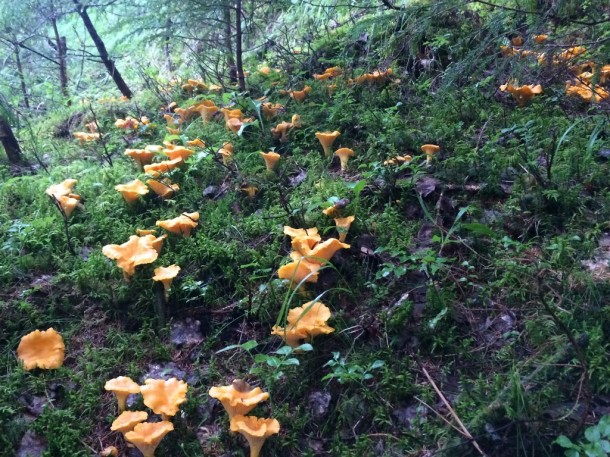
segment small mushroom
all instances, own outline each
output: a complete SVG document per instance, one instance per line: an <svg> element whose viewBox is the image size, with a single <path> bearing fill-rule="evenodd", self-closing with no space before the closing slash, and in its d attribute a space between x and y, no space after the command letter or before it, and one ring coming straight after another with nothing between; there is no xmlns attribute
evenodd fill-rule
<svg viewBox="0 0 610 457"><path fill-rule="evenodd" d="M179 157L177 158L156 163L147 165L144 166L144 171L153 177L157 177L163 173L168 173L184 163L183 159Z"/></svg>
<svg viewBox="0 0 610 457"><path fill-rule="evenodd" d="M307 257L307 261L316 264L323 265L333 257L335 253L341 249L349 249L350 245L342 242L334 238L329 239L312 247L311 241L306 237L292 239L292 249L299 255Z"/></svg>
<svg viewBox="0 0 610 457"><path fill-rule="evenodd" d="M138 179L134 180L124 184L116 185L114 190L120 191L122 195L125 200L128 204L133 204L137 201L140 196L145 195L150 191L143 182Z"/></svg>
<svg viewBox="0 0 610 457"><path fill-rule="evenodd" d="M228 386L212 387L209 391L209 396L220 401L228 414L230 419L237 415L246 415L260 403L269 399L269 393L263 391L258 387L254 388L242 380L236 379Z"/></svg>
<svg viewBox="0 0 610 457"><path fill-rule="evenodd" d="M232 418L230 424L231 431L240 433L248 441L250 449L250 457L258 457L266 439L270 436L279 433L280 425L276 419L264 419L251 416L246 416L240 415Z"/></svg>
<svg viewBox="0 0 610 457"><path fill-rule="evenodd" d="M136 425L147 420L148 418L148 413L143 411L123 411L113 422L111 426L111 431L117 431L124 434L133 430Z"/></svg>
<svg viewBox="0 0 610 457"><path fill-rule="evenodd" d="M28 371L35 368L46 369L55 369L61 367L63 364L65 353L65 347L62 336L54 328L50 328L44 331L36 330L22 337L17 348L17 356L22 364L24 369Z"/></svg>
<svg viewBox="0 0 610 457"><path fill-rule="evenodd" d="M114 392L117 398L119 412L122 413L126 408L126 402L128 395L133 394L140 393L140 385L134 382L130 377L120 376L106 382L104 388L105 390Z"/></svg>
<svg viewBox="0 0 610 457"><path fill-rule="evenodd" d="M188 388L187 384L183 381L175 378L170 378L169 380L149 379L145 380L145 385L141 387L141 391L145 405L153 410L157 414L161 414L164 421L169 419L167 417L174 416L179 410L179 406L186 401L186 396Z"/></svg>
<svg viewBox="0 0 610 457"><path fill-rule="evenodd" d="M251 185L245 184L241 186L241 191L245 193L247 197L251 199L255 196L258 191L258 187Z"/></svg>
<svg viewBox="0 0 610 457"><path fill-rule="evenodd" d="M278 153L274 152L270 152L264 153L265 152L260 152L260 154L263 158L265 162L266 168L268 173L273 173L274 170L277 166L281 157Z"/></svg>
<svg viewBox="0 0 610 457"><path fill-rule="evenodd" d="M338 131L334 131L332 132L316 132L315 135L320 142L323 148L325 156L329 157L331 154L332 148L331 150L333 142L342 134Z"/></svg>
<svg viewBox="0 0 610 457"><path fill-rule="evenodd" d="M212 100L206 100L197 106L200 113L203 122L206 123L211 121L216 113L220 110L219 109Z"/></svg>
<svg viewBox="0 0 610 457"><path fill-rule="evenodd" d="M178 274L181 268L177 265L171 265L167 267L159 267L154 270L154 276L152 277L153 281L157 281L161 282L164 288L164 292L165 300L167 301L169 297L169 290L174 279Z"/></svg>
<svg viewBox="0 0 610 457"><path fill-rule="evenodd" d="M189 157L194 154L193 150L184 147L178 146L180 147L175 147L163 149L162 153L169 157L170 160L173 161L177 159L184 161Z"/></svg>
<svg viewBox="0 0 610 457"><path fill-rule="evenodd" d="M172 423L168 421L160 421L162 422L150 423L146 422L136 425L133 431L127 432L124 438L140 450L144 457L154 457L154 452L166 434L175 429Z"/></svg>
<svg viewBox="0 0 610 457"><path fill-rule="evenodd" d="M339 157L341 164L341 169L344 173L347 169L347 165L350 157L352 157L355 155L354 151L348 148L341 148L334 152Z"/></svg>
<svg viewBox="0 0 610 457"><path fill-rule="evenodd" d="M237 134L244 124L244 123L241 119L237 118L230 118L226 121L226 125L227 129L236 134Z"/></svg>
<svg viewBox="0 0 610 457"><path fill-rule="evenodd" d="M440 146L432 144L425 144L421 146L421 150L426 154L426 160L427 164L430 164L432 160L432 156L440 151Z"/></svg>
<svg viewBox="0 0 610 457"><path fill-rule="evenodd" d="M339 242L345 242L346 237L351 225L355 221L355 216L350 216L343 218L336 218L334 219L337 229L339 233Z"/></svg>
<svg viewBox="0 0 610 457"><path fill-rule="evenodd" d="M206 144L199 138L195 138L197 139L191 140L186 142L187 146L199 147L200 148L205 148Z"/></svg>
<svg viewBox="0 0 610 457"><path fill-rule="evenodd" d="M514 97L519 107L524 107L533 99L535 95L542 93L542 87L540 84L536 85L527 85L517 86L510 83L508 83L503 85L499 88L501 92L508 91Z"/></svg>
<svg viewBox="0 0 610 457"><path fill-rule="evenodd" d="M76 207L82 207L80 196L73 193L73 188L78 181L74 179L65 179L62 183L49 186L45 191L46 194L50 196L56 206L58 206L67 219Z"/></svg>

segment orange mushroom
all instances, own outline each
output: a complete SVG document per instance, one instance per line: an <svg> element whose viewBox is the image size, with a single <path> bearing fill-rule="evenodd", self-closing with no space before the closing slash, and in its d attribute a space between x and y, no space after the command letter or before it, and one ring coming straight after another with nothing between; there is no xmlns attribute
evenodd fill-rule
<svg viewBox="0 0 610 457"><path fill-rule="evenodd" d="M132 204L136 202L140 196L145 195L150 191L143 182L138 179L134 180L124 184L116 185L115 189L120 192L127 203Z"/></svg>
<svg viewBox="0 0 610 457"><path fill-rule="evenodd" d="M287 344L294 348L299 346L302 340L308 338L310 340L317 336L334 332L334 329L326 324L331 315L330 309L322 303L310 301L301 307L297 307L290 310L287 317L287 324L286 328L275 326L272 329L272 335L277 335L283 338Z"/></svg>
<svg viewBox="0 0 610 457"><path fill-rule="evenodd" d="M344 242L346 238L348 232L351 226L355 219L355 216L350 216L343 218L336 218L334 219L337 229L339 233L339 241Z"/></svg>
<svg viewBox="0 0 610 457"><path fill-rule="evenodd" d="M292 242L292 247L295 253L301 256L307 257L307 261L311 263L322 265L331 259L338 250L342 249L349 249L350 245L343 243L337 239L331 238L312 247L312 242L313 240L307 237L294 238Z"/></svg>
<svg viewBox="0 0 610 457"><path fill-rule="evenodd" d="M516 86L511 83L507 83L499 87L501 92L508 91L515 99L517 103L520 107L526 106L533 98L536 95L542 93L542 87L540 84L536 85L528 85Z"/></svg>
<svg viewBox="0 0 610 457"><path fill-rule="evenodd" d="M354 157L355 153L352 149L346 148L341 148L335 151L335 155L339 157L341 165L341 171L344 172L347 170L347 165L350 157Z"/></svg>
<svg viewBox="0 0 610 457"><path fill-rule="evenodd" d="M325 156L329 157L331 155L332 145L334 142L341 134L339 131L335 131L331 132L316 132L315 135L320 142L323 148Z"/></svg>
<svg viewBox="0 0 610 457"><path fill-rule="evenodd" d="M138 165L142 169L144 165L150 164L155 156L155 152L148 149L125 149L124 155L131 157Z"/></svg>
<svg viewBox="0 0 610 457"><path fill-rule="evenodd" d="M241 119L237 118L229 118L226 122L226 126L228 130L232 131L233 133L237 134L244 124Z"/></svg>
<svg viewBox="0 0 610 457"><path fill-rule="evenodd" d="M117 431L124 434L133 430L136 425L147 420L148 418L148 413L143 411L123 411L113 422L111 426L111 431Z"/></svg>
<svg viewBox="0 0 610 457"><path fill-rule="evenodd" d="M209 391L209 396L219 400L228 414L230 419L237 415L244 415L248 413L260 403L269 399L269 393L263 391L258 387L254 388L242 380L235 379L230 386L212 387Z"/></svg>
<svg viewBox="0 0 610 457"><path fill-rule="evenodd" d="M263 153L265 152L260 152L260 154L263 158L265 162L267 172L272 173L279 163L280 158L281 158L280 154L279 154L275 152L271 152Z"/></svg>
<svg viewBox="0 0 610 457"><path fill-rule="evenodd" d="M144 166L144 172L152 176L156 177L164 173L168 173L184 163L183 159L179 157L172 160L167 160L160 162Z"/></svg>
<svg viewBox="0 0 610 457"><path fill-rule="evenodd" d="M167 301L169 298L169 290L174 279L178 274L181 268L177 265L171 265L167 267L157 267L154 271L153 281L159 281L163 284L165 300Z"/></svg>
<svg viewBox="0 0 610 457"><path fill-rule="evenodd" d="M172 197L180 188L178 184L172 184L168 179L160 180L150 179L145 182L158 196L165 200Z"/></svg>
<svg viewBox="0 0 610 457"><path fill-rule="evenodd" d="M158 258L158 253L152 243L155 238L153 235L147 235L143 237L132 235L127 242L120 245L107 245L103 247L102 252L106 257L117 261L117 266L123 270L124 278L128 281L131 276L135 273L135 267L139 265L152 263Z"/></svg>
<svg viewBox="0 0 610 457"><path fill-rule="evenodd" d="M196 147L205 148L206 144L200 138L196 138L196 139L188 141L186 143L187 146L191 146Z"/></svg>
<svg viewBox="0 0 610 457"><path fill-rule="evenodd" d="M105 390L114 392L117 398L119 412L122 413L126 408L126 403L127 397L131 394L135 394L140 393L140 386L129 377L120 376L106 382L104 388ZM147 420L145 418L141 420Z"/></svg>
<svg viewBox="0 0 610 457"><path fill-rule="evenodd" d="M306 259L301 258L294 260L290 263L282 266L278 269L278 277L281 279L286 279L290 281L291 288L303 282L310 283L317 283L319 273L320 265L308 262Z"/></svg>
<svg viewBox="0 0 610 457"><path fill-rule="evenodd" d="M72 193L72 190L77 181L73 179L65 179L62 183L50 186L46 189L45 193L51 197L62 213L68 219L76 207L82 208L84 206L80 203L81 199L79 195Z"/></svg>
<svg viewBox="0 0 610 457"><path fill-rule="evenodd" d="M250 457L259 457L262 448L267 437L279 433L280 425L276 419L264 419L251 416L246 416L240 415L232 418L230 424L231 431L240 433L248 441L250 449Z"/></svg>
<svg viewBox="0 0 610 457"><path fill-rule="evenodd" d="M199 212L187 213L186 212L173 219L156 221L156 225L159 226L172 233L186 237L189 237L192 229L198 225L199 216Z"/></svg>
<svg viewBox="0 0 610 457"><path fill-rule="evenodd" d="M197 106L200 113L202 119L204 123L210 122L219 110L219 108L215 105L213 101L207 99Z"/></svg>
<svg viewBox="0 0 610 457"><path fill-rule="evenodd" d="M245 184L241 186L241 191L245 193L247 197L251 199L255 196L258 191L258 187L252 185L246 184Z"/></svg>
<svg viewBox="0 0 610 457"><path fill-rule="evenodd" d="M321 238L316 227L305 229L297 229L287 226L283 226L283 234L290 236L293 241L295 238L307 236L308 237L313 238L315 237L317 241L321 241Z"/></svg>
<svg viewBox="0 0 610 457"><path fill-rule="evenodd" d="M17 348L17 355L25 370L29 371L35 368L46 369L55 369L61 367L63 364L65 353L65 347L62 336L54 328L50 328L44 331L36 330L22 337Z"/></svg>
<svg viewBox="0 0 610 457"><path fill-rule="evenodd" d="M136 425L133 431L127 432L124 438L140 450L144 457L154 457L154 452L166 434L175 429L172 423L168 421L160 421L162 422L150 423L146 422Z"/></svg>
<svg viewBox="0 0 610 457"><path fill-rule="evenodd" d="M164 421L169 419L168 417L176 415L179 410L179 406L186 401L186 395L188 390L188 386L184 381L173 378L168 380L150 379L145 380L145 385L141 387L141 391L145 405L153 410L157 414L161 414Z"/></svg>
<svg viewBox="0 0 610 457"><path fill-rule="evenodd" d="M304 100L311 90L311 86L305 86L303 90L299 91L288 91L288 93L292 99L296 101L296 102L300 102L304 101Z"/></svg>
<svg viewBox="0 0 610 457"><path fill-rule="evenodd" d="M179 159L182 161L184 161L189 157L194 154L194 150L179 146L168 148L162 150L162 153L169 157L170 161L173 161Z"/></svg>
<svg viewBox="0 0 610 457"><path fill-rule="evenodd" d="M261 104L261 109L264 117L268 120L277 115L278 112L284 108L284 106L280 104L275 104L268 102Z"/></svg>
<svg viewBox="0 0 610 457"><path fill-rule="evenodd" d="M440 146L432 144L425 144L421 146L421 150L426 154L426 160L428 164L430 164L432 160L432 156L440 151Z"/></svg>

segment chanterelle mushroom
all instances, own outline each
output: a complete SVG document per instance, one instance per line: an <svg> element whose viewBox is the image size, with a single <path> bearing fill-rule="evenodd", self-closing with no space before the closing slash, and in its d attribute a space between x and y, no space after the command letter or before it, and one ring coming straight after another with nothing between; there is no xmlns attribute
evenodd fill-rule
<svg viewBox="0 0 610 457"><path fill-rule="evenodd" d="M65 352L65 347L62 336L52 327L44 331L36 330L22 337L17 349L17 356L22 363L25 370L31 370L35 368L46 369L55 369L61 367L63 364Z"/></svg>
<svg viewBox="0 0 610 457"><path fill-rule="evenodd" d="M258 457L266 439L270 436L279 433L280 425L276 419L265 419L249 416L238 415L232 418L230 424L231 431L240 433L245 437L249 444L250 448L250 457Z"/></svg>
<svg viewBox="0 0 610 457"><path fill-rule="evenodd" d="M209 393L210 397L218 399L222 404L228 414L230 419L237 415L244 415L248 413L258 405L262 401L268 400L269 394L262 391L259 387L253 388L247 383L236 378L229 386L214 387L210 388Z"/></svg>
<svg viewBox="0 0 610 457"><path fill-rule="evenodd" d="M157 414L161 414L164 420L167 420L168 416L173 416L179 411L179 405L185 402L188 388L186 382L177 380L175 377L168 380L149 379L145 380L145 385L141 387L141 392L144 400L144 404L153 410Z"/></svg>
<svg viewBox="0 0 610 457"><path fill-rule="evenodd" d="M111 426L111 430L120 432L123 434L133 430L136 425L147 420L148 418L148 413L143 411L123 411L113 422Z"/></svg>
<svg viewBox="0 0 610 457"><path fill-rule="evenodd" d="M105 387L104 385L105 390L114 392L117 398L119 412L125 411L127 397L131 394L140 393L140 385L134 382L130 377L120 376L106 382Z"/></svg>
<svg viewBox="0 0 610 457"><path fill-rule="evenodd" d="M168 421L160 421L162 422L150 423L144 422L135 426L134 430L125 434L125 439L130 442L140 450L144 457L154 457L154 452L166 434L175 429L172 423Z"/></svg>

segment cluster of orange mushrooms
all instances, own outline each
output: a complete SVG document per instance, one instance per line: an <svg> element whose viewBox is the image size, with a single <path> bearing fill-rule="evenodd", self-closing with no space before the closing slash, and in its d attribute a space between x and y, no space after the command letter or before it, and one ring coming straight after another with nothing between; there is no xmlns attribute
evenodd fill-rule
<svg viewBox="0 0 610 457"><path fill-rule="evenodd" d="M583 63L574 65L573 60L586 53L587 49L583 46L573 46L566 49L549 60L546 53L533 50L521 49L525 41L521 36L511 38L511 46L500 46L500 53L507 57L517 56L522 58L535 57L540 65L572 65L568 68L574 79L566 82L566 95L578 97L588 103L598 103L610 97L610 91L603 86L610 81L610 65L601 66L592 61L587 61ZM513 96L520 107L524 107L538 94L543 93L541 84L520 86L514 81L510 81L500 87L501 92L507 91ZM540 46L550 38L547 34L533 36L533 41Z"/></svg>

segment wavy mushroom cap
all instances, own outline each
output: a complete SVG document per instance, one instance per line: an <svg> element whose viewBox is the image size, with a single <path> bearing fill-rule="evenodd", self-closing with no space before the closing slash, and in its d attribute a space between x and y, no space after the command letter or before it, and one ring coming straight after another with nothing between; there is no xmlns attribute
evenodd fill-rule
<svg viewBox="0 0 610 457"><path fill-rule="evenodd" d="M128 118L122 119L118 119L115 121L115 125L117 128L124 129L137 129L139 125L139 121L130 116L126 117Z"/></svg>
<svg viewBox="0 0 610 457"><path fill-rule="evenodd" d="M227 166L232 162L233 156L233 152L227 149L223 148L222 148L218 150L218 154L221 156L223 164Z"/></svg>
<svg viewBox="0 0 610 457"><path fill-rule="evenodd" d="M174 430L174 427L172 423L168 421L160 421L162 422L150 423L144 422L135 426L134 430L126 433L125 435L125 439L130 442L141 451L144 457L154 457L154 452L166 434Z"/></svg>
<svg viewBox="0 0 610 457"><path fill-rule="evenodd" d="M329 157L331 149L333 142L342 134L338 131L331 132L316 132L315 135L320 142L323 148L325 155Z"/></svg>
<svg viewBox="0 0 610 457"><path fill-rule="evenodd" d="M233 155L234 151L234 146L231 142L227 142L223 144L222 149L224 149L232 153Z"/></svg>
<svg viewBox="0 0 610 457"><path fill-rule="evenodd" d="M277 166L281 157L279 153L273 152L269 152L265 153L261 151L259 154L262 156L265 162L266 168L268 172L272 172Z"/></svg>
<svg viewBox="0 0 610 457"><path fill-rule="evenodd" d="M280 425L278 421L272 418L266 419L249 416L240 415L232 418L230 424L230 428L232 432L236 432L241 434L245 437L249 444L251 457L258 457L265 441L269 436L280 433Z"/></svg>
<svg viewBox="0 0 610 457"><path fill-rule="evenodd" d="M178 157L178 158L147 165L144 166L144 172L152 176L156 177L163 173L168 173L184 163L182 158Z"/></svg>
<svg viewBox="0 0 610 457"><path fill-rule="evenodd" d="M291 325L287 327L275 326L272 327L271 335L279 336L284 340L285 344L293 348L299 347L302 343L309 335L301 328Z"/></svg>
<svg viewBox="0 0 610 457"><path fill-rule="evenodd" d="M244 124L241 119L237 118L230 118L226 121L226 125L227 129L236 134L238 133L241 128Z"/></svg>
<svg viewBox="0 0 610 457"><path fill-rule="evenodd" d="M232 118L236 118L241 120L243 117L243 112L239 109L233 109L233 110L226 108L222 108L220 111L222 112L225 118L225 122Z"/></svg>
<svg viewBox="0 0 610 457"><path fill-rule="evenodd" d="M321 302L316 302L310 301L302 306L291 309L288 314L287 318L287 322L301 331L311 338L324 334L328 334L334 332L334 328L328 326L327 322L331 317L331 312L329 308Z"/></svg>
<svg viewBox="0 0 610 457"><path fill-rule="evenodd" d="M351 226L355 219L355 216L350 216L343 218L336 218L334 219L337 229L339 232L339 241L344 242L346 238L348 232Z"/></svg>
<svg viewBox="0 0 610 457"><path fill-rule="evenodd" d="M266 120L267 119L268 120L277 115L278 111L283 110L284 106L280 104L274 104L270 102L266 102L261 104L261 109Z"/></svg>
<svg viewBox="0 0 610 457"><path fill-rule="evenodd" d="M200 138L196 138L196 139L188 141L185 143L189 146L204 148L205 148L206 144Z"/></svg>
<svg viewBox="0 0 610 457"><path fill-rule="evenodd" d="M157 237L153 234L143 235L144 242L149 243L152 247L152 248L156 250L158 254L160 254L163 244L164 240L169 236L166 234L161 235L163 236Z"/></svg>
<svg viewBox="0 0 610 457"><path fill-rule="evenodd" d="M70 217L75 208L82 206L80 202L80 196L75 194L71 194L67 196L66 195L60 196L57 200L62 210L66 217Z"/></svg>
<svg viewBox="0 0 610 457"><path fill-rule="evenodd" d="M189 237L192 229L198 226L199 214L197 211L192 213L183 213L179 216L173 219L157 221L155 225L159 226L172 233L186 237Z"/></svg>
<svg viewBox="0 0 610 457"><path fill-rule="evenodd" d="M44 331L36 330L22 337L17 349L17 355L25 370L29 371L35 368L46 369L55 369L61 367L63 364L65 353L65 347L62 336L54 328L50 328Z"/></svg>
<svg viewBox="0 0 610 457"><path fill-rule="evenodd" d="M297 102L303 102L306 97L311 90L311 86L305 86L303 90L297 91L289 91L288 93L292 99L296 101Z"/></svg>
<svg viewBox="0 0 610 457"><path fill-rule="evenodd" d="M124 155L131 157L141 168L145 165L150 164L155 156L155 152L147 149L125 149Z"/></svg>
<svg viewBox="0 0 610 457"><path fill-rule="evenodd" d="M152 239L156 238L152 235L147 235L143 237L132 235L127 242L120 245L107 245L103 247L102 252L106 257L117 261L117 266L123 270L126 280L135 273L135 267L138 265L153 263L157 258L159 254L152 244Z"/></svg>
<svg viewBox="0 0 610 457"><path fill-rule="evenodd" d="M427 155L431 155L435 154L440 151L440 146L432 144L425 144L421 146L421 150Z"/></svg>
<svg viewBox="0 0 610 457"><path fill-rule="evenodd" d="M168 380L147 379L144 386L141 387L141 391L145 405L153 410L157 414L161 414L165 416L174 416L179 410L179 406L186 401L186 396L188 389L187 383L176 378L172 378Z"/></svg>
<svg viewBox="0 0 610 457"><path fill-rule="evenodd" d="M159 267L154 270L154 276L152 277L153 281L157 281L162 283L164 288L165 295L166 301L168 298L168 293L170 288L173 281L180 271L181 269L179 266L174 264L167 267Z"/></svg>
<svg viewBox="0 0 610 457"><path fill-rule="evenodd" d="M329 261L334 255L338 251L342 249L349 249L351 246L348 244L343 243L337 239L331 238L318 244L306 254L303 254L308 256L308 261L312 263L317 263L321 265L326 262L323 260Z"/></svg>
<svg viewBox="0 0 610 457"><path fill-rule="evenodd" d="M77 184L77 180L73 179L65 179L62 183L49 186L45 191L46 194L52 197L58 198L61 196L67 196L73 192L73 187Z"/></svg>
<svg viewBox="0 0 610 457"><path fill-rule="evenodd" d="M180 188L178 184L172 184L168 179L160 180L150 179L145 182L157 195L163 199L167 199L173 197L174 195Z"/></svg>
<svg viewBox="0 0 610 457"><path fill-rule="evenodd" d="M319 273L320 265L312 263L305 259L301 258L294 260L290 263L282 266L278 269L278 277L281 279L286 279L290 281L292 287L304 281L310 283L317 283Z"/></svg>
<svg viewBox="0 0 610 457"><path fill-rule="evenodd" d="M189 157L194 154L194 151L190 149L183 147L179 146L177 147L167 148L162 151L167 157L172 161L179 159L182 161L186 160Z"/></svg>
<svg viewBox="0 0 610 457"><path fill-rule="evenodd" d="M198 108L203 122L208 122L212 120L215 115L220 110L211 100L207 100L200 104Z"/></svg>
<svg viewBox="0 0 610 457"><path fill-rule="evenodd" d="M116 185L114 190L120 191L122 195L125 200L129 203L133 203L138 200L139 197L148 193L150 191L143 182L138 179L134 180L124 184Z"/></svg>
<svg viewBox="0 0 610 457"><path fill-rule="evenodd" d="M133 430L136 425L147 420L148 418L148 413L143 411L123 411L113 422L111 426L111 430L120 432L124 434L128 432Z"/></svg>
<svg viewBox="0 0 610 457"><path fill-rule="evenodd" d="M296 238L305 236L309 237L313 237L317 238L317 242L321 240L321 238L316 227L305 229L301 228L297 229L287 226L283 226L283 233L289 236L293 240Z"/></svg>
<svg viewBox="0 0 610 457"><path fill-rule="evenodd" d="M246 185L242 185L240 190L245 193L248 198L254 198L254 197L258 192L258 187L251 185L244 184Z"/></svg>
<svg viewBox="0 0 610 457"><path fill-rule="evenodd" d="M212 387L209 391L209 396L220 401L228 414L230 419L237 415L244 415L248 413L260 403L269 399L269 393L262 391L259 387L253 388L246 382L239 380L234 380L232 384L228 386Z"/></svg>

